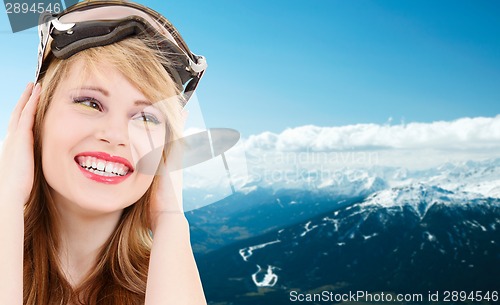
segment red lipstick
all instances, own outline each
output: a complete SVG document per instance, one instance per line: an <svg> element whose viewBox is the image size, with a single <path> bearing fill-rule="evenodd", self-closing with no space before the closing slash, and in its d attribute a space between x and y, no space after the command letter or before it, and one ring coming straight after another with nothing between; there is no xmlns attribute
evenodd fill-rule
<svg viewBox="0 0 500 305"><path fill-rule="evenodd" d="M127 159L117 156L112 156L104 152L84 152L79 154L74 158L77 165L85 177L97 182L108 184L118 184L122 182L129 177L134 170L132 165ZM78 157L93 157L97 159L109 162L118 163L122 164L128 168L128 172L123 176L105 176L99 175L88 170L82 167L78 161Z"/></svg>

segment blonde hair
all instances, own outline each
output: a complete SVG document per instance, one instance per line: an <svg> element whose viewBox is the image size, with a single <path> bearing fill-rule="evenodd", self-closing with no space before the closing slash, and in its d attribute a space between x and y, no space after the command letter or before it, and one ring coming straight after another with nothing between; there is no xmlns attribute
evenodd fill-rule
<svg viewBox="0 0 500 305"><path fill-rule="evenodd" d="M57 86L68 74L69 70L76 61L84 61L83 75L99 72L99 65L103 63L111 64L120 72L151 101L169 100L155 104L165 113L167 120L167 139L177 139L180 135L179 124L181 120L182 98L171 98L180 96L179 87L165 69L165 65L171 65L159 51L140 38L130 38L107 46L93 48L82 51L66 60L52 59L41 80L43 90L37 109L34 127L34 147L35 175L33 189L25 206L24 219L25 226L24 249L24 304L66 304L71 301L80 304L91 305L140 304L144 302L149 259L152 242L150 231L149 204L156 191L158 182L156 176L146 193L135 203L124 210L116 229L98 253L96 266L77 288L73 289L64 276L58 259L59 239L59 226L57 212L42 170L42 129L45 116ZM164 161L170 148L167 143L163 155Z"/></svg>

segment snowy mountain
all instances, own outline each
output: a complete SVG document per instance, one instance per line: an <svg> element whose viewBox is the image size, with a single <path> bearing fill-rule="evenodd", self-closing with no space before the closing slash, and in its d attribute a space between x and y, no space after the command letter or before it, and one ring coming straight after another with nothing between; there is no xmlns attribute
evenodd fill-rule
<svg viewBox="0 0 500 305"><path fill-rule="evenodd" d="M251 238L279 228L303 221L332 210L360 201L363 197L357 197L351 198L343 196L337 196L321 190L296 190L290 189L274 190L267 188L256 187L247 193L238 193L206 207L186 213L191 226L191 238L193 242L193 248L196 253L207 253L239 240Z"/></svg>
<svg viewBox="0 0 500 305"><path fill-rule="evenodd" d="M242 194L252 196L252 192L264 189L268 189L275 193L285 190L291 190L296 191L301 190L323 192L329 192L333 197L352 198L365 197L370 194L388 187L389 185L380 177L368 170L360 169L340 169L329 171L320 172L316 170L297 170L292 171L284 170L278 173L284 176L283 180L278 174L276 177L267 177L263 174L257 177L249 177L234 184L239 185L236 189L236 194ZM187 186L184 191L185 204L187 210L191 210L198 206L204 207L210 204L216 204L221 197L224 200L232 194L225 188L220 187L216 182L212 184L216 186L200 184L195 187Z"/></svg>
<svg viewBox="0 0 500 305"><path fill-rule="evenodd" d="M437 167L424 170L413 171L403 168L380 167L371 169L372 174L376 175L385 181L392 187L397 186L408 185L416 183L423 183L440 187L447 190L455 192L463 192L479 194L485 197L500 198L500 158L480 161L471 161L456 163L447 163Z"/></svg>
<svg viewBox="0 0 500 305"><path fill-rule="evenodd" d="M448 205L466 205L481 196L477 194L464 192L452 192L436 186L427 185L423 183L417 183L413 185L403 186L381 191L370 195L363 203L359 204L360 209L367 210L380 208L397 209L411 208L414 213L422 220L430 208L435 204ZM347 209L357 208L356 204Z"/></svg>
<svg viewBox="0 0 500 305"><path fill-rule="evenodd" d="M455 164L446 164L436 169L436 173L428 178L426 183L431 184L438 185L446 189L453 191L459 191L480 194L486 197L500 198L500 159L494 159L479 162L471 161Z"/></svg>
<svg viewBox="0 0 500 305"><path fill-rule="evenodd" d="M368 168L312 169L286 168L266 173L266 169L259 169L263 171L247 179L240 179L237 183L236 193L248 194L257 189L270 189L276 192L282 190L302 190L327 192L336 197L353 198L365 197L378 191L392 187L402 186L420 183L437 186L444 189L455 192L463 192L479 194L486 197L500 198L500 158L481 161L470 161L458 163L447 163L437 167L423 170L411 170L399 167L386 167L376 166ZM189 210L197 206L205 206L229 195L227 187L221 190L214 186L220 184L212 183L208 185L199 184L195 187L186 186L185 193L186 206Z"/></svg>
<svg viewBox="0 0 500 305"><path fill-rule="evenodd" d="M420 183L376 192L364 200L283 228L221 248L200 258L199 264L209 300L223 304L288 304L287 293L292 288L304 291L319 291L326 288L339 292L353 290L404 292L426 292L430 290L500 290L497 276L500 272L500 199L489 198L475 194L449 191L439 187Z"/></svg>
<svg viewBox="0 0 500 305"><path fill-rule="evenodd" d="M367 203L392 204L400 203L413 206L422 218L432 202L437 201L460 204L472 199L484 197L500 198L498 191L500 187L500 159L477 162L469 162L458 164L447 164L423 171L411 171L403 168L377 167L366 169L356 169L336 170L327 175L322 174L314 176L312 172L302 180L296 181L293 187L286 183L272 187L261 181L255 181L248 183L233 195L208 206L187 213L192 229L195 251L201 253L206 253L236 241L253 237L306 220L323 213L360 202L367 198ZM206 196L208 192L197 189L185 195L186 200L196 202L196 198ZM428 199L425 204L421 202L422 195Z"/></svg>
<svg viewBox="0 0 500 305"><path fill-rule="evenodd" d="M193 245L195 252L205 253L239 240L252 237L311 218L315 216L362 200L367 196L377 191L388 188L387 184L381 179L362 171L348 171L338 176L336 183L323 183L322 187L276 188L264 187L255 183L248 184L235 194L208 206L186 213L191 225L191 238L196 241Z"/></svg>
<svg viewBox="0 0 500 305"><path fill-rule="evenodd" d="M426 292L432 290L500 290L497 277L500 272L500 159L482 161L444 164L438 167L419 171L393 167L336 170L327 175L323 173L306 172L297 180L274 184L264 180L247 183L234 195L198 210L190 211L187 215L192 227L192 240L208 300L213 304L289 304L288 292L293 288L305 292L316 292L324 289L339 292L356 290L397 292Z"/></svg>

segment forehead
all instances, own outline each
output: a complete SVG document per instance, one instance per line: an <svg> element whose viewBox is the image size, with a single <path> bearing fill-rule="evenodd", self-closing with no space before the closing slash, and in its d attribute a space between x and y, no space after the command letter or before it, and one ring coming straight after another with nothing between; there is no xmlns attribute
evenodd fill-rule
<svg viewBox="0 0 500 305"><path fill-rule="evenodd" d="M70 90L75 90L83 88L99 88L104 95L126 95L133 99L147 99L146 97L139 87L134 84L121 72L114 66L106 61L102 61L94 63L89 63L81 58L69 63L67 69L67 73L63 77L57 87L56 92Z"/></svg>

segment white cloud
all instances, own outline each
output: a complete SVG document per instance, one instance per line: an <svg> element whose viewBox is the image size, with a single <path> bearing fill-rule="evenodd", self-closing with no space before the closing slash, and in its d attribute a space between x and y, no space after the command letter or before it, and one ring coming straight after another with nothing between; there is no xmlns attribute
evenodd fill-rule
<svg viewBox="0 0 500 305"><path fill-rule="evenodd" d="M495 117L462 118L452 121L441 121L429 123L412 123L396 125L384 124L360 124L332 127L321 127L310 125L287 129L278 134L267 132L251 136L245 141L247 154L253 169L258 168L262 169L295 167L312 169L325 168L388 166L398 166L413 169L426 168L449 162L495 158L500 155L500 114Z"/></svg>
<svg viewBox="0 0 500 305"><path fill-rule="evenodd" d="M247 142L247 149L273 150L282 152L291 151L332 151L355 150L404 149L434 149L445 150L456 149L460 150L500 148L500 114L492 118L483 117L469 118L463 118L453 121L441 121L430 123L413 123L398 125L361 124L333 127L319 127L311 125L287 129L279 134L267 132L257 135L250 136Z"/></svg>

